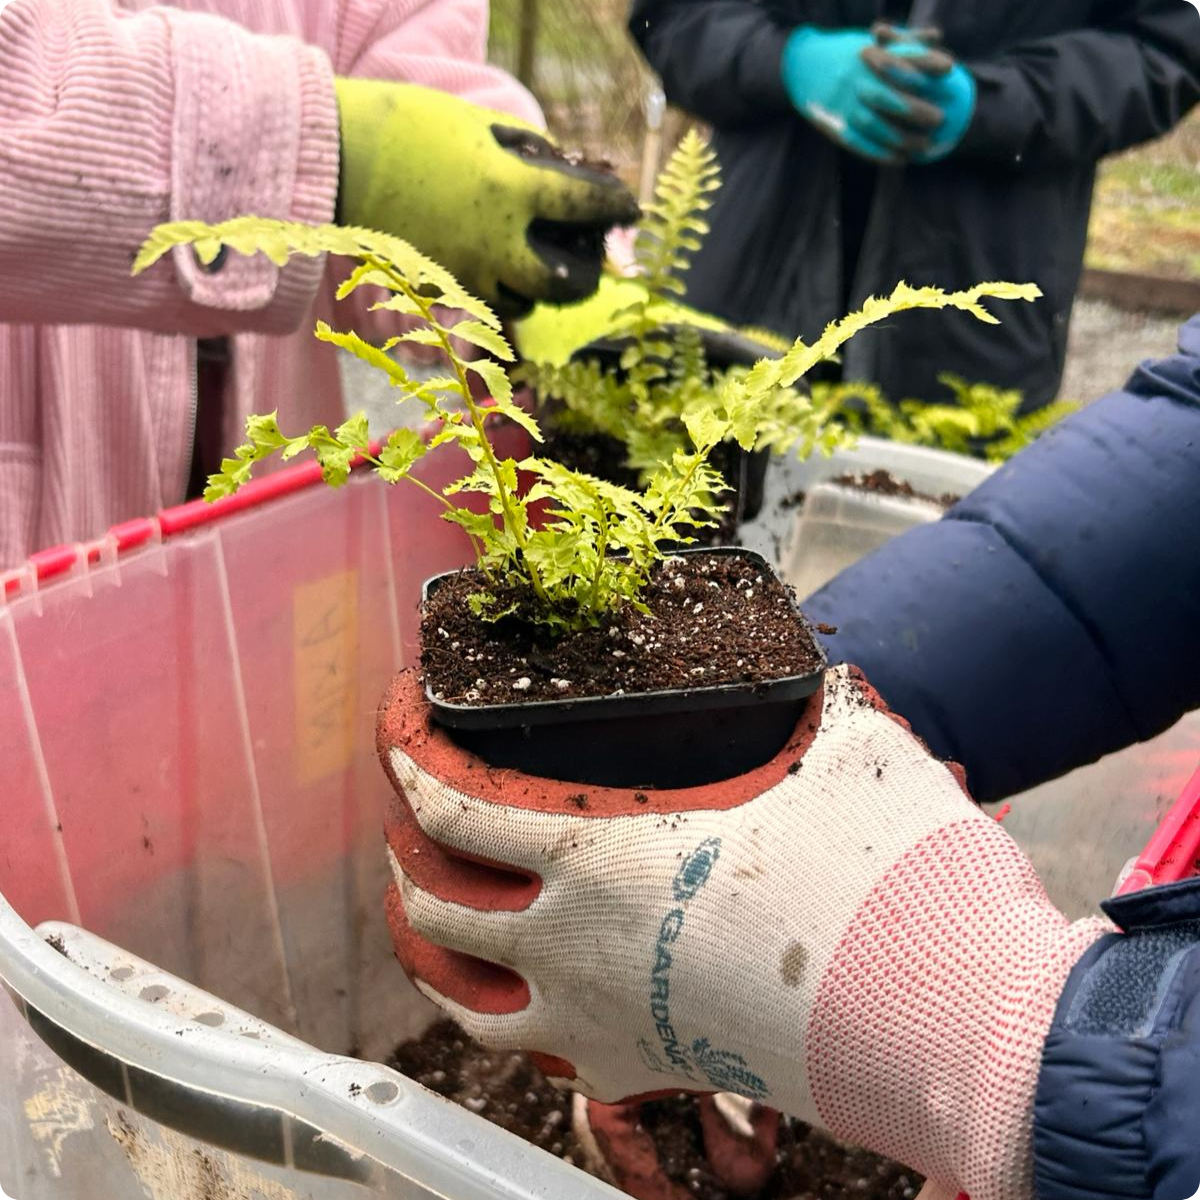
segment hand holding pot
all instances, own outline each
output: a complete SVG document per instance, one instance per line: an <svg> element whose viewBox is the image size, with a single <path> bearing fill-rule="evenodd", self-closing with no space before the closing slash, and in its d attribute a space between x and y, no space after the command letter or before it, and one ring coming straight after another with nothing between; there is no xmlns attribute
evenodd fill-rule
<svg viewBox="0 0 1200 1200"><path fill-rule="evenodd" d="M784 750L765 766L724 783L671 792L581 787L488 768L430 724L415 676L401 676L380 719L380 750L398 793L387 826L394 873L388 912L399 957L412 978L472 1034L491 1046L536 1050L545 1070L605 1102L667 1090L736 1091L893 1157L978 1200L1024 1194L1031 1174L1031 1106L1043 1042L1071 967L1106 928L1099 920L1070 924L1051 906L1027 861L1005 832L970 801L953 770L937 761L850 668L829 671Z"/></svg>
<svg viewBox="0 0 1200 1200"><path fill-rule="evenodd" d="M639 212L632 194L609 171L569 162L541 132L511 116L485 109L445 93L413 85L345 78L336 81L340 117L342 157L339 221L396 233L455 274L466 287L509 317L525 313L536 299L570 302L592 293L598 284L607 230L634 221Z"/></svg>

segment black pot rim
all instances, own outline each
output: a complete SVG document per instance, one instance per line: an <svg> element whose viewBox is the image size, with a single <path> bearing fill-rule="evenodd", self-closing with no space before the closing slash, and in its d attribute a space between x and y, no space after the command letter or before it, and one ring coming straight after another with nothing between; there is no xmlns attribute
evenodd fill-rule
<svg viewBox="0 0 1200 1200"><path fill-rule="evenodd" d="M558 724L568 721L659 715L721 708L748 707L758 703L804 699L818 689L827 666L827 657L813 627L789 591L789 603L795 616L807 632L820 657L820 665L812 672L753 683L728 683L696 687L620 693L559 700L537 700L475 705L456 704L436 699L428 680L424 682L424 694L442 725L458 729L511 728ZM737 557L751 561L781 583L777 570L760 554L738 546L690 547L675 551L670 557L702 554ZM443 581L459 576L462 569L443 573L426 580L422 588L423 604Z"/></svg>

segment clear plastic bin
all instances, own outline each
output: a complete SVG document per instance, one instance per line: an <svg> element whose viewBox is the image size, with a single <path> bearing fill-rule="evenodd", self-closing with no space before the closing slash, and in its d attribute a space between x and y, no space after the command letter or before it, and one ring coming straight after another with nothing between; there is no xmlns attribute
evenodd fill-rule
<svg viewBox="0 0 1200 1200"><path fill-rule="evenodd" d="M215 511L201 503L125 526L97 544L41 554L28 569L0 577L0 788L4 797L0 881L0 977L14 1003L0 999L0 1185L18 1199L268 1200L362 1196L493 1198L615 1197L611 1188L371 1061L424 1028L435 1013L394 962L381 907L387 871L380 835L389 786L374 754L374 714L392 673L412 657L421 580L468 560L465 538L418 489L361 476L335 493L304 467L266 479ZM421 464L433 484L465 473L465 461L441 450Z"/></svg>
<svg viewBox="0 0 1200 1200"><path fill-rule="evenodd" d="M794 532L781 565L782 571L800 596L809 596L841 571L891 538L915 526L939 519L945 509L933 501L915 497L884 495L861 490L847 484L821 481L808 490L794 526Z"/></svg>
<svg viewBox="0 0 1200 1200"><path fill-rule="evenodd" d="M801 596L809 595L846 567L906 529L938 519L945 509L929 497L966 494L986 478L993 468L978 460L921 447L864 438L857 447L828 459L814 458L798 466L796 490L805 492L780 555L781 568ZM884 469L900 482L909 483L920 496L884 495L833 482L835 478L848 473L857 476Z"/></svg>
<svg viewBox="0 0 1200 1200"><path fill-rule="evenodd" d="M375 1063L434 1015L394 962L381 910L387 871L380 830L388 786L374 756L374 711L392 672L413 656L420 581L467 560L466 540L419 490L359 476L337 493L316 485L313 470L300 467L262 481L216 509L197 504L124 526L96 544L50 551L0 580L0 975L12 1003L0 999L0 1185L18 1200L347 1200L370 1193L406 1200L593 1200L619 1193ZM1073 911L1089 909L1148 838L1200 754L1200 728L1193 717L1172 732L1020 800L1009 823L1047 875L1053 897ZM980 464L867 441L851 456L772 468L763 518L747 530L746 542L776 558L796 516L778 502L825 476L883 466L902 476L897 451L942 464L922 491L965 490L960 477ZM430 484L461 475L465 464L446 448L421 463Z"/></svg>

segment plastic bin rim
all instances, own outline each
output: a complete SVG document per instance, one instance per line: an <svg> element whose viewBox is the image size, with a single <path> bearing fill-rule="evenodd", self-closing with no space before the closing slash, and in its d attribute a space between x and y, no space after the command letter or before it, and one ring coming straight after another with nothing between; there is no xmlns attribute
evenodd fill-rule
<svg viewBox="0 0 1200 1200"><path fill-rule="evenodd" d="M259 1042L200 1025L121 993L64 958L29 927L0 894L0 984L22 1007L34 1010L77 1041L90 1045L121 1066L164 1079L197 1097L212 1096L237 1102L264 1113L304 1122L344 1148L353 1159L377 1163L403 1183L412 1178L408 1172L428 1162L447 1138L473 1141L481 1148L469 1195L480 1196L491 1171L486 1155L512 1147L522 1158L531 1150L553 1185L573 1183L574 1169L478 1116L445 1101L384 1064L327 1053L306 1045ZM397 1099L378 1107L370 1101L368 1083L395 1083ZM619 1198L617 1192L600 1180L588 1180L588 1196ZM450 1127L432 1130L425 1114L433 1107ZM166 1120L165 1125L204 1141L202 1132ZM163 1124L163 1119L130 1102L131 1109ZM185 1048L177 1034L181 1027L188 1028ZM320 1171L305 1170L314 1180L323 1177ZM303 1097L297 1100L296 1083L303 1085Z"/></svg>
<svg viewBox="0 0 1200 1200"><path fill-rule="evenodd" d="M91 566L147 544L157 542L228 518L241 512L268 504L280 498L314 486L323 480L320 464L313 461L294 465L247 483L234 494L212 503L199 499L163 509L155 516L139 518L112 525L104 536L90 542L67 543L37 552L29 557L23 566L8 572L0 572L0 602L24 591L23 582L28 581L38 586L81 565ZM365 466L367 460L359 458L352 463L352 471ZM370 452L377 455L382 443L373 441Z"/></svg>
<svg viewBox="0 0 1200 1200"><path fill-rule="evenodd" d="M313 461L296 464L247 483L233 495L212 503L199 499L163 509L155 516L137 518L111 526L105 535L91 542L68 543L48 548L31 555L22 566L6 572L0 570L0 603L24 590L23 580L39 585L68 572L78 565L93 566L109 555L117 556L151 542L156 542L264 505L282 497L314 486L322 480L321 465ZM859 438L850 453L853 460L877 447L886 447L890 453L901 445L901 454L914 448L867 436ZM964 456L920 446L924 458L941 457L958 460ZM377 456L383 444L382 439L370 443L370 453ZM366 459L359 458L352 463L352 471L366 466ZM433 431L427 426L421 433L427 440Z"/></svg>

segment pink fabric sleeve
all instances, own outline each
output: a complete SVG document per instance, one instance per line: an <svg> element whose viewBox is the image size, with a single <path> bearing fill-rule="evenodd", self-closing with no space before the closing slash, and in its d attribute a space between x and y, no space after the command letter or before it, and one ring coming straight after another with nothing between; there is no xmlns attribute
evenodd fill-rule
<svg viewBox="0 0 1200 1200"><path fill-rule="evenodd" d="M99 323L202 335L248 330L285 331L299 325L323 273L320 261L297 260L281 271L264 260L229 256L215 271L202 270L189 250L180 250L136 280L128 274L135 251L155 224L177 218L220 220L247 213L312 222L331 220L337 184L338 122L329 61L322 52L291 38L255 35L221 17L162 8L123 14L108 0L13 0L0 20L0 322Z"/></svg>
<svg viewBox="0 0 1200 1200"><path fill-rule="evenodd" d="M342 0L335 69L339 74L421 84L463 97L477 104L513 114L542 128L545 124L541 111L531 94L507 72L486 63L489 10L487 0Z"/></svg>
<svg viewBox="0 0 1200 1200"><path fill-rule="evenodd" d="M526 88L504 70L486 63L489 20L489 0L342 0L334 65L337 74L428 86L520 118L542 129L546 123L539 105ZM380 297L374 289L365 289L343 302L323 304L325 318L337 328L351 327L364 335L378 340L419 324L390 312L371 312L370 305ZM404 361L431 364L443 361L440 350L409 343L402 350ZM353 267L348 261L334 260L330 268L333 279L343 280ZM458 347L467 358L477 357L481 351L465 344Z"/></svg>

